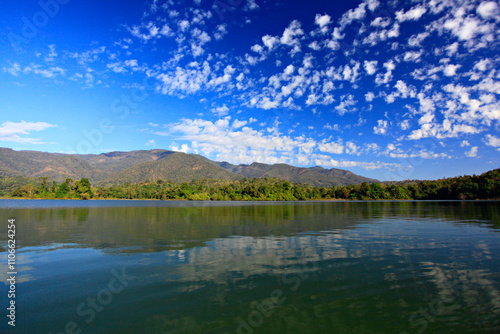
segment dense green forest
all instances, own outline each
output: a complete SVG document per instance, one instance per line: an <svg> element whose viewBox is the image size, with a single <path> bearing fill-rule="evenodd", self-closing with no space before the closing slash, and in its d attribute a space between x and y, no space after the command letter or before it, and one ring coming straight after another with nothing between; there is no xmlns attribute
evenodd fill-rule
<svg viewBox="0 0 500 334"><path fill-rule="evenodd" d="M201 179L182 183L161 180L141 183L93 187L86 177L76 181L69 179L61 183L51 180L47 177L42 177L34 181L27 178L0 178L0 195L5 197L49 199L159 199L163 200L176 199L199 200L311 200L332 199L355 200L437 200L450 199L454 200L477 199L500 199L500 169L496 169L478 176L463 176L432 181L408 181L397 183L378 183L342 186L324 187L317 187L309 185L292 183L288 181L275 178L257 178L232 181L228 180Z"/></svg>

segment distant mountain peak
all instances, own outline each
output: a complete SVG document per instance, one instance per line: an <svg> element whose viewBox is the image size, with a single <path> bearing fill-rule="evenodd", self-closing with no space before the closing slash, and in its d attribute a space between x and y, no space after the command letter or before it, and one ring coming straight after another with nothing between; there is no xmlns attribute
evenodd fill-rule
<svg viewBox="0 0 500 334"><path fill-rule="evenodd" d="M254 162L249 165L245 164L234 165L226 161L220 162L215 162L200 155L159 149L127 151L116 151L97 154L88 154L84 155L40 152L36 151L18 151L7 148L0 148L0 175L20 175L33 178L34 177L47 176L59 182L64 181L67 177L75 179L87 178L94 184L117 184L129 182L134 183L162 179L177 182L187 182L193 179L209 178L216 179L235 180L243 178L256 178L267 177L283 179L297 183L303 183L318 186L327 186L378 182L377 180L366 178L345 170L332 168L328 169L318 166L309 168L292 166L284 163L270 164Z"/></svg>

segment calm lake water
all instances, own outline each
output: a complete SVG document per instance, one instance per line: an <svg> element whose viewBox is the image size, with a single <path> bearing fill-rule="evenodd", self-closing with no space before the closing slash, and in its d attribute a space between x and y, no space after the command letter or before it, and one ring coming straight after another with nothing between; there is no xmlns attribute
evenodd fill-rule
<svg viewBox="0 0 500 334"><path fill-rule="evenodd" d="M500 202L296 202L286 203L139 201L55 201L0 200L0 278L1 333L229 333L500 333ZM7 220L16 218L17 261L16 304L16 328L7 325Z"/></svg>

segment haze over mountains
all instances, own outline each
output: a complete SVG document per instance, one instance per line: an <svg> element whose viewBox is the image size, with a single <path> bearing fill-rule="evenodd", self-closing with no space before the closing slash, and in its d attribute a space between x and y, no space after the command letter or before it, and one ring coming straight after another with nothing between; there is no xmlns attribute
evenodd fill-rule
<svg viewBox="0 0 500 334"><path fill-rule="evenodd" d="M345 170L337 169L325 169L321 167L304 168L281 164L270 165L259 163L253 163L249 165L235 165L225 162L215 162L199 155L171 151L159 149L124 152L110 152L97 155L93 154L83 155L40 152L36 151L17 151L7 148L0 148L0 177L13 176L21 176L33 178L46 176L56 181L61 182L68 178L77 179L88 178L93 185L106 185L163 180L171 180L175 182L188 182L194 179L209 178L213 179L236 180L244 178L274 177L297 183L303 183L318 186L328 186L378 182L377 180L366 178Z"/></svg>

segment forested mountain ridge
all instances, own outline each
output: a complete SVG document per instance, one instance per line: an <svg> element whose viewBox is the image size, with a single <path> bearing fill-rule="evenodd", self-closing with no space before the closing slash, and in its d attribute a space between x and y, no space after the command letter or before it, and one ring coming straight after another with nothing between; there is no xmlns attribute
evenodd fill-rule
<svg viewBox="0 0 500 334"><path fill-rule="evenodd" d="M317 187L305 184L299 184L275 178L243 178L238 180L204 179L194 179L188 182L179 183L161 180L105 186L92 186L87 178L76 181L69 179L59 184L55 181L49 182L47 177L43 177L36 181L20 186L6 183L10 178L0 178L0 195L22 198L57 199L112 199L213 200L326 200L330 199L349 200L457 200L500 199L500 168L480 175L466 176L429 181L422 181L414 182L404 185L398 184L378 183L354 185L325 187ZM6 185L10 185L13 190L9 192L4 190Z"/></svg>
<svg viewBox="0 0 500 334"><path fill-rule="evenodd" d="M31 178L35 179L45 177L59 183L63 182L68 178L76 180L86 178L94 185L113 185L161 180L176 182L186 182L195 179L216 179L232 181L244 178L260 178L265 177L281 179L296 183L302 183L314 186L329 186L378 182L377 180L366 178L347 171L333 168L329 170L320 167L306 168L280 164L271 165L259 163L255 163L248 165L235 165L225 162L215 162L199 155L171 151L159 149L122 152L111 152L99 154L68 154L31 151L18 151L7 148L0 148L0 177L11 177L10 183L14 183L16 178Z"/></svg>
<svg viewBox="0 0 500 334"><path fill-rule="evenodd" d="M379 181L374 179L366 178L345 170L337 169L333 168L329 170L318 166L310 168L296 167L285 164L276 164L272 165L260 163L253 163L249 165L233 165L227 162L218 162L219 165L230 172L238 174L248 178L259 178L266 177L282 179L297 183L303 183L320 187L325 187L337 185L359 184L363 182L373 183Z"/></svg>
<svg viewBox="0 0 500 334"><path fill-rule="evenodd" d="M242 178L242 176L229 172L210 160L198 155L175 152L155 161L149 161L140 163L114 174L111 178L106 181L107 184L114 184L133 183L162 180L171 180L175 182L188 182L194 179L236 180Z"/></svg>

